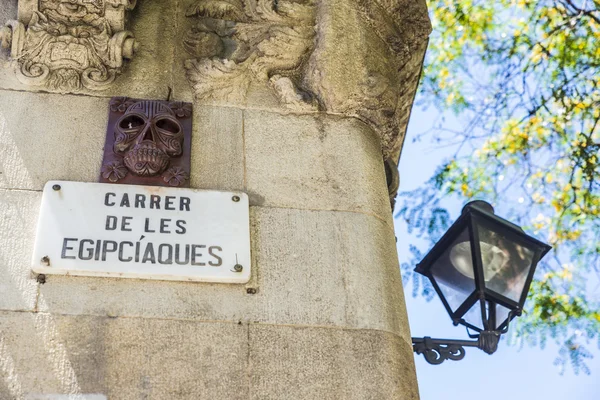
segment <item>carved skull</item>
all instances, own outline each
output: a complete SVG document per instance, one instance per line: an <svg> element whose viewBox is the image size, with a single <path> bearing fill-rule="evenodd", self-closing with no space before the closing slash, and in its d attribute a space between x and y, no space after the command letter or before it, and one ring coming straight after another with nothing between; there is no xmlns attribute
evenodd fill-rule
<svg viewBox="0 0 600 400"><path fill-rule="evenodd" d="M182 126L172 109L168 105L155 101L139 101L128 107L124 114L117 122L115 126L115 141L113 149L115 153L124 157L124 162L129 171L139 176L156 176L166 169L170 162L171 157L181 156L184 135Z"/></svg>

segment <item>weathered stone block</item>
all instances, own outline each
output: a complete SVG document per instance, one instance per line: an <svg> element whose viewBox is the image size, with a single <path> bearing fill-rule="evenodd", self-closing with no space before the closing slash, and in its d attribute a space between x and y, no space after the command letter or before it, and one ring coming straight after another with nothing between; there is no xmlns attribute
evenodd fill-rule
<svg viewBox="0 0 600 400"><path fill-rule="evenodd" d="M107 96L124 96L138 98L167 100L170 92L173 87L173 80L178 78L173 75L174 61L174 44L177 43L175 17L178 12L177 2L167 1L138 1L136 7L131 13L129 30L134 34L139 44L139 48L134 57L125 67L123 73L108 90L91 94ZM173 98L170 100L184 100L179 98Z"/></svg>
<svg viewBox="0 0 600 400"><path fill-rule="evenodd" d="M37 281L32 278L30 270L35 233L35 226L41 197L40 193L28 191L6 190L0 188L0 310L33 310L35 306L37 293Z"/></svg>
<svg viewBox="0 0 600 400"><path fill-rule="evenodd" d="M2 91L0 97L0 187L37 190L41 190L48 180L96 181L100 170L108 112L108 99L77 96L65 96L24 92Z"/></svg>
<svg viewBox="0 0 600 400"><path fill-rule="evenodd" d="M417 400L412 350L409 344L389 333L371 330L333 329L321 327L304 327L186 321L173 319L113 318L22 312L0 312L0 362L3 378L0 382L0 399L25 399L43 395L76 395L94 394L111 400L148 399L345 399L392 399Z"/></svg>
<svg viewBox="0 0 600 400"><path fill-rule="evenodd" d="M206 323L172 320L124 318L104 318L84 316L66 316L37 313L0 312L0 364L4 375L0 385L0 399L20 399L42 394L66 395L89 394L100 394L111 400L152 399L246 399L248 395L248 337L247 326L227 323Z"/></svg>
<svg viewBox="0 0 600 400"><path fill-rule="evenodd" d="M192 154L192 162L191 187L198 188L224 190L245 190L244 161L243 111L235 108L196 106L194 117L194 128Z"/></svg>
<svg viewBox="0 0 600 400"><path fill-rule="evenodd" d="M249 334L250 344L250 361L251 399L298 399L331 400L335 399L356 400L370 399L375 400L418 400L418 396L412 349L409 344L388 333L376 331L330 329L318 328L251 325Z"/></svg>
<svg viewBox="0 0 600 400"><path fill-rule="evenodd" d="M259 320L272 323L292 323L302 325L323 325L353 328L378 329L393 332L408 341L410 338L401 282L393 234L386 224L374 217L353 213L290 210L285 209L256 208L254 214L257 229L254 247L260 293L265 294L260 306L266 314Z"/></svg>
<svg viewBox="0 0 600 400"><path fill-rule="evenodd" d="M246 145L246 160L247 188L252 205L306 209L356 211L375 215L391 224L391 212L387 194L382 157L378 139L370 129L358 120L326 116L298 116L246 110L244 114L244 130Z"/></svg>

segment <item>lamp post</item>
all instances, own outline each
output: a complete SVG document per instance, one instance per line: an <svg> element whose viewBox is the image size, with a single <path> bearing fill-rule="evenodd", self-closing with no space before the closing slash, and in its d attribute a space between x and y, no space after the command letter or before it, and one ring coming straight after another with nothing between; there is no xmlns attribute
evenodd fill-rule
<svg viewBox="0 0 600 400"><path fill-rule="evenodd" d="M469 335L472 340L459 340L423 338L412 338L413 350L418 354L422 354L430 364L439 364L447 359L460 360L465 356L464 347L476 347L491 355L496 351L501 334L506 333L510 321L521 314L537 264L552 247L528 235L519 227L495 215L491 205L483 201L473 201L464 206L461 215L417 266L414 270L429 279L455 325L463 325L476 333Z"/></svg>

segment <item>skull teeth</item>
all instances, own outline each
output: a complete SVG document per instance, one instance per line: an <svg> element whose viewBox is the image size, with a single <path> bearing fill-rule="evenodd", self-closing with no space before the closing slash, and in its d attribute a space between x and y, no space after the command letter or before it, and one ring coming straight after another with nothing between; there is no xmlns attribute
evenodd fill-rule
<svg viewBox="0 0 600 400"><path fill-rule="evenodd" d="M126 154L124 161L127 167L130 171L138 175L145 176L153 176L162 172L169 165L169 156L153 145L142 144L136 146Z"/></svg>

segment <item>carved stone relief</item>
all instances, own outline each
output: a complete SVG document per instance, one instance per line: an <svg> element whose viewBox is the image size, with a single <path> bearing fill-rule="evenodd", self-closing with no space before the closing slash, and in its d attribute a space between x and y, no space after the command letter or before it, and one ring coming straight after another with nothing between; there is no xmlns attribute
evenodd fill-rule
<svg viewBox="0 0 600 400"><path fill-rule="evenodd" d="M103 162L99 182L107 183L143 184L147 185L189 187L189 182L191 149L192 107L190 103L130 99L125 97L115 97L110 100L109 121L107 131Z"/></svg>
<svg viewBox="0 0 600 400"><path fill-rule="evenodd" d="M19 0L19 21L8 21L0 33L1 46L11 49L11 57L15 63L16 73L18 80L27 85L40 86L59 91L71 91L83 88L91 90L104 90L111 84L124 65L124 60L132 58L137 46L133 34L125 30L125 12L134 8L137 0Z"/></svg>
<svg viewBox="0 0 600 400"><path fill-rule="evenodd" d="M424 0L192 0L186 15L195 22L184 37L184 47L194 58L186 63L187 76L198 100L245 104L249 87L253 83L265 84L273 90L284 109L294 112L322 111L356 117L370 125L380 136L384 158L397 161L417 85L428 35L431 29Z"/></svg>
<svg viewBox="0 0 600 400"><path fill-rule="evenodd" d="M200 99L223 101L239 103L245 100L249 86L253 81L271 86L281 103L293 109L303 111L317 110L317 106L312 96L299 86L302 76L301 67L307 60L312 50L315 33L314 25L315 15L314 0L195 0L187 10L186 15L196 21L184 37L184 48L196 58L186 62L187 76L193 87L196 96Z"/></svg>

